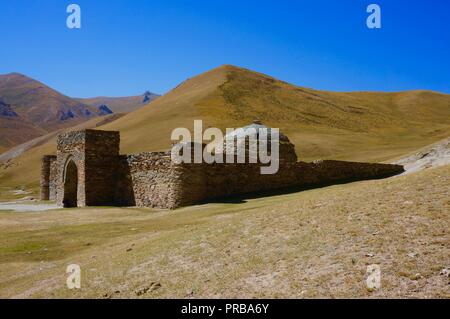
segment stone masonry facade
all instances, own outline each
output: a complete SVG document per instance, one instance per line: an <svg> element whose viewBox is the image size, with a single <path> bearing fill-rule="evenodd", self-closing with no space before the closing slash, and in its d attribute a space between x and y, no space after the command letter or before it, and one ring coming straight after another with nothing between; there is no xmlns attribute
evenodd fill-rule
<svg viewBox="0 0 450 319"><path fill-rule="evenodd" d="M280 152L279 171L272 175L262 175L260 171L262 164L217 164L174 164L171 160L170 152L151 152L128 155L120 155L120 132L93 130L85 130L62 134L58 136L56 156L44 156L42 160L41 183L41 200L55 200L60 207L109 206L132 206L174 209L179 207L246 194L262 194L268 192L335 184L345 182L389 177L404 172L403 166L387 164L361 163L329 160L310 163L297 161L294 147L284 135L280 142Z"/></svg>

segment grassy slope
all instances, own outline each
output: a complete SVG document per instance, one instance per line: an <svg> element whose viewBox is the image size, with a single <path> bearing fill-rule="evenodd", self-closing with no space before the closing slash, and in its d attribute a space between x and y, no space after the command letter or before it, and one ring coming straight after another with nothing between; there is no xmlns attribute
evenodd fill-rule
<svg viewBox="0 0 450 319"><path fill-rule="evenodd" d="M122 139L122 153L127 153L167 149L171 145L170 138L171 131L177 127L193 127L193 119L204 119L205 126L228 127L237 127L248 124L257 117L269 126L278 127L289 136L296 145L300 160L311 160L321 158L329 158L362 161L383 161L405 154L446 137L450 135L450 96L426 91L416 91L397 93L341 93L318 91L297 87L258 73L230 66L223 66L188 80L167 94L148 105L100 128L107 130L120 130ZM39 157L46 152L54 153L54 148L47 145L32 150L18 159L16 166L0 173L0 186L37 185L39 176ZM22 174L26 168L28 174Z"/></svg>
<svg viewBox="0 0 450 319"><path fill-rule="evenodd" d="M174 127L183 126L191 127L193 119L202 118L207 125L223 128L245 125L258 118L268 125L281 128L293 141L301 158L308 160L320 158L331 158L376 161L382 161L429 144L450 134L450 96L433 92L419 91L396 93L341 93L317 91L294 86L254 72L229 66L223 66L187 81L171 92L144 108L130 114L104 127L105 129L120 130L124 141L122 149L126 152L133 152L168 148L170 133Z"/></svg>
<svg viewBox="0 0 450 319"><path fill-rule="evenodd" d="M450 165L410 175L375 181L368 181L336 186L279 196L245 200L240 204L210 204L182 209L172 212L148 209L94 208L38 213L0 213L0 297L13 297L70 298L111 296L116 298L137 297L136 291L146 287L151 288L142 298L180 297L185 298L212 297L234 297L238 298L273 297L303 298L316 297L432 297L449 298L448 278L439 274L443 268L450 266L450 201ZM82 267L82 291L70 291L65 288L65 268L74 262ZM382 290L370 293L365 287L366 267L371 264L379 264L382 271ZM159 282L162 287L152 286L152 282Z"/></svg>
<svg viewBox="0 0 450 319"><path fill-rule="evenodd" d="M0 117L0 155L2 152L2 150L6 150L10 148L15 145L19 144L24 143L38 136L43 135L47 133L46 131L20 117Z"/></svg>
<svg viewBox="0 0 450 319"><path fill-rule="evenodd" d="M20 116L12 109L11 105L6 103L2 100L0 94L0 152L12 146L23 143L38 136L46 133L46 131L30 122Z"/></svg>

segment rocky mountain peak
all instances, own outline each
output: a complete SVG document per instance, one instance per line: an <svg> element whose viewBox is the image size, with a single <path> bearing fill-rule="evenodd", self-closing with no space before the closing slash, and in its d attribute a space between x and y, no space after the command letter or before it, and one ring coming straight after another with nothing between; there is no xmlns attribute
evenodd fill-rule
<svg viewBox="0 0 450 319"><path fill-rule="evenodd" d="M145 93L144 91L142 103L148 103L153 100L157 97L157 95L150 92L151 91L146 91Z"/></svg>
<svg viewBox="0 0 450 319"><path fill-rule="evenodd" d="M99 110L98 114L101 116L108 115L114 113L106 104L101 104L103 105L98 106L98 112Z"/></svg>

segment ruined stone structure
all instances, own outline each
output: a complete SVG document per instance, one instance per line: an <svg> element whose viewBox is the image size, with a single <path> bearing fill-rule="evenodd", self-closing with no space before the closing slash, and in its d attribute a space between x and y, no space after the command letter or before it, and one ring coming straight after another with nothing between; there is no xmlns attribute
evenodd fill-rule
<svg viewBox="0 0 450 319"><path fill-rule="evenodd" d="M42 158L41 180L40 183L41 196L40 194L41 199L46 200L56 200L56 178L55 180L56 174L56 156L47 155Z"/></svg>
<svg viewBox="0 0 450 319"><path fill-rule="evenodd" d="M41 200L55 200L60 207L103 206L107 205L153 207L174 209L183 206L235 195L255 193L298 187L307 187L353 181L388 177L404 172L403 167L399 165L346 162L342 161L319 161L312 163L298 162L294 147L286 136L280 134L280 157L278 173L271 175L262 175L260 171L261 166L267 166L259 163L233 164L176 164L171 161L170 152L155 152L130 155L119 155L120 136L118 132L91 130L64 133L58 137L56 156L45 156L42 161L41 188Z"/></svg>

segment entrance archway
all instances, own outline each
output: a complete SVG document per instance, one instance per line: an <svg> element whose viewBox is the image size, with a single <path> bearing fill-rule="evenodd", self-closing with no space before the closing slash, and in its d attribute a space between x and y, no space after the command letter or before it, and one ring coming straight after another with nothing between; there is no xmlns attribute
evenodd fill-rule
<svg viewBox="0 0 450 319"><path fill-rule="evenodd" d="M65 170L64 183L64 195L63 204L65 208L77 207L78 180L78 170L76 165L73 160L69 160Z"/></svg>

